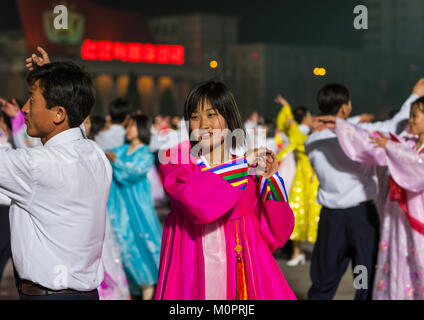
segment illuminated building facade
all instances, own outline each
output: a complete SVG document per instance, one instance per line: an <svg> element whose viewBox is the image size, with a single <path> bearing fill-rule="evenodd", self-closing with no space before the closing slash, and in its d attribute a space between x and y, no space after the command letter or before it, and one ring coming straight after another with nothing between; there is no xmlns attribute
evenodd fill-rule
<svg viewBox="0 0 424 320"><path fill-rule="evenodd" d="M26 91L24 59L40 45L48 50L54 60L69 60L85 65L93 75L97 91L97 102L93 113L105 115L108 102L118 96L127 97L135 109L140 108L148 115L163 114L181 114L186 96L195 83L211 79L222 79L234 93L242 115L246 117L254 110L268 118L276 117L279 107L273 103L276 94L281 93L294 105L305 105L317 112L315 97L319 88L330 82L344 83L351 90L355 113L370 112L383 116L390 110L399 107L405 97L424 70L424 66L418 50L394 51L389 49L397 46L384 44L391 29L383 23L379 27L374 21L378 10L382 10L381 19L397 10L400 22L404 11L413 10L420 14L421 3L414 0L388 0L389 6L385 1L371 0L365 1L369 9L369 29L362 31L367 40L363 51L345 50L332 47L280 45L273 45L261 43L238 43L238 17L208 14L193 14L151 17L147 19L141 14L100 7L90 1L80 0L68 1L75 28L65 32L47 28L52 19L51 12L52 0L29 1L17 0L24 32L9 32L0 34L0 72L0 97L26 97ZM402 29L409 27L401 23L398 37L394 41L402 43ZM416 42L420 39L410 32ZM374 38L381 39L381 47ZM90 17L91 12L96 12L95 17ZM408 15L409 19L414 19L414 15Z"/></svg>
<svg viewBox="0 0 424 320"><path fill-rule="evenodd" d="M54 0L40 0L36 2L17 0L19 13L21 17L23 33L17 41L8 41L3 56L14 60L0 63L0 81L11 84L7 87L0 88L0 96L11 96L26 97L26 92L24 59L39 45L46 49L53 61L71 60L80 65L85 65L94 78L97 94L96 105L92 113L106 115L108 103L118 96L126 97L131 103L134 109L140 109L148 115L163 114L182 114L183 103L190 89L195 83L212 78L219 78L225 64L227 46L237 43L237 17L205 14L196 14L155 17L148 20L140 13L122 11L102 6L90 1L82 0L71 0L67 2L70 23L68 30L56 30L53 26L54 17L53 12ZM214 59L220 68L211 68L209 64ZM0 50L2 47L2 39L0 35ZM13 45L18 48L16 53ZM11 82L12 77L17 78Z"/></svg>

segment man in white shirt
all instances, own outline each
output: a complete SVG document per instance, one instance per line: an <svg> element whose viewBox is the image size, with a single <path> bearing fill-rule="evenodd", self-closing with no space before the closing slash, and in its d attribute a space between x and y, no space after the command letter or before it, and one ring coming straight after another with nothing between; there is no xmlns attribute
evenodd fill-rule
<svg viewBox="0 0 424 320"><path fill-rule="evenodd" d="M10 236L9 208L11 201L9 198L1 194L0 195L0 285L2 282L2 278L4 269L7 263L12 255L11 251ZM7 123L9 119L5 113L0 109L0 147L12 147L8 140L9 133L11 128ZM0 104L2 102L0 97Z"/></svg>
<svg viewBox="0 0 424 320"><path fill-rule="evenodd" d="M0 192L11 199L10 216L12 253L15 268L17 273L20 298L24 300L47 300L51 299L84 300L98 300L97 288L103 280L104 270L101 259L105 230L106 208L112 177L112 168L104 153L96 143L84 138L79 127L90 112L94 104L93 86L89 75L71 62L61 62L49 63L33 68L27 78L30 91L30 97L23 108L28 135L40 138L44 146L14 150L7 148L0 148Z"/></svg>
<svg viewBox="0 0 424 320"><path fill-rule="evenodd" d="M125 126L129 118L130 111L130 107L128 102L122 98L117 98L110 103L109 108L109 115L111 119L111 123L110 127L106 130L101 131L94 137L95 141L100 145L103 150L115 148L120 146L125 143L125 139L126 133Z"/></svg>
<svg viewBox="0 0 424 320"><path fill-rule="evenodd" d="M363 287L357 288L355 299L362 300L371 298L372 289L379 239L379 218L373 201L377 191L377 180L374 167L361 164L350 160L344 153L338 143L335 133L328 129L312 133L305 142L305 150L320 183L317 200L323 207L321 212L317 240L314 247L311 265L311 279L313 284L308 293L308 299L332 299L340 281L348 266L350 259L352 259L353 269L357 266L365 266L367 273L367 280ZM346 119L349 115L352 109L349 90L341 85L331 84L322 88L318 93L317 100L320 111L325 115L336 116ZM400 122L408 118L411 104L420 96L424 94L424 78L416 84L411 95L403 105L401 109L392 119L382 122L357 124L364 129L394 132ZM359 267L355 272L359 273L363 270Z"/></svg>

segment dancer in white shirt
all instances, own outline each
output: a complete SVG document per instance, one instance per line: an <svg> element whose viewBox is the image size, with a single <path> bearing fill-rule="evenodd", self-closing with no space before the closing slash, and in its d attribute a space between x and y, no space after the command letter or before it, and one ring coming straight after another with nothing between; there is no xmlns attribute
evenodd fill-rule
<svg viewBox="0 0 424 320"><path fill-rule="evenodd" d="M125 143L125 138L126 132L125 127L128 121L130 113L130 108L129 104L125 99L121 98L115 98L109 105L109 114L111 121L111 125L105 130L100 131L95 135L94 140L100 145L103 150L115 148L120 146Z"/></svg>
<svg viewBox="0 0 424 320"><path fill-rule="evenodd" d="M311 164L317 175L320 183L317 198L317 202L323 206L320 217L317 240L314 247L311 265L311 279L313 284L308 294L308 299L332 299L339 283L348 266L351 258L353 271L358 266L365 266L368 276L363 286L357 288L355 298L359 300L371 299L371 295L378 248L379 234L379 218L373 200L376 196L377 188L377 179L375 173L375 167L354 162L345 155L337 140L336 134L329 129L325 129L309 136L305 143L305 149ZM326 115L325 119L340 117L347 119L352 109L348 88L338 84L330 84L325 86L318 92L317 100L320 111ZM420 95L424 95L424 78L416 84L411 95L406 101L399 112L391 119L386 121L373 123L362 123L357 126L365 129L394 132L401 121L408 119L411 105Z"/></svg>
<svg viewBox="0 0 424 320"><path fill-rule="evenodd" d="M10 210L11 240L13 260L19 278L19 294L21 299L34 300L65 299L70 300L98 300L97 288L103 280L104 271L101 259L105 230L106 208L112 177L112 169L103 151L93 142L84 138L79 127L90 112L94 104L93 86L89 75L73 63L67 62L49 63L47 54L42 50L43 58L33 57L28 63L31 70L27 78L30 95L22 110L25 115L28 135L40 138L44 146L14 150L7 148L0 148L0 192L12 199ZM32 61L41 65L32 67Z"/></svg>

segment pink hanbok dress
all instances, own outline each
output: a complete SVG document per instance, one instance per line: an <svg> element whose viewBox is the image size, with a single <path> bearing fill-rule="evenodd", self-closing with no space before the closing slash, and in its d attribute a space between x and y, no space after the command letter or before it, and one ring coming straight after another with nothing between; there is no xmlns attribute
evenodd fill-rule
<svg viewBox="0 0 424 320"><path fill-rule="evenodd" d="M282 179L277 176L266 179L260 176L247 175L230 181L218 171L224 172L231 163L225 163L215 171L191 156L189 143L185 142L178 147L178 152L168 152L170 163L161 165L165 192L169 195L171 211L166 220L163 233L158 284L156 290L155 299L222 300L234 300L240 296L240 291L245 291L244 299L296 299L272 254L277 248L282 247L291 235L294 225L294 217L287 200ZM240 288L237 258L236 245L240 245L244 279L244 288ZM240 173L247 164L243 161L233 169Z"/></svg>
<svg viewBox="0 0 424 320"><path fill-rule="evenodd" d="M416 152L416 140L405 140L390 134L391 140L387 144L386 148L374 148L369 142L369 137L372 133L359 128L341 119L337 119L336 132L340 145L348 157L355 161L367 164L387 167L391 177L388 190L380 190L380 195L386 196L384 211L380 213L381 221L381 232L377 265L373 291L373 299L380 300L411 300L424 299L424 147Z"/></svg>

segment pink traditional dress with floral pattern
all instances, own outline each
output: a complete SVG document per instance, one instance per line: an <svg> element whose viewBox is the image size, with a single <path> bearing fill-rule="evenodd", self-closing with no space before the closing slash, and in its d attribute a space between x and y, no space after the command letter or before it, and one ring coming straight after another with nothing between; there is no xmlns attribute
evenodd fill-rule
<svg viewBox="0 0 424 320"><path fill-rule="evenodd" d="M294 216L287 201L287 197L282 179L276 175L268 179L258 176L247 175L247 163L243 157L233 159L217 167L211 167L202 159L194 159L190 154L190 145L187 141L168 152L170 163L161 165L164 187L170 198L171 211L166 220L163 232L159 276L155 298L175 300L183 299L196 300L211 299L215 300L258 299L296 299L272 254L277 248L283 246L290 236L294 226Z"/></svg>
<svg viewBox="0 0 424 320"><path fill-rule="evenodd" d="M381 221L381 234L379 247L378 260L373 290L373 299L380 300L411 300L424 299L424 145L416 152L416 140L404 140L390 134L391 140L387 144L386 148L374 148L369 142L370 132L358 128L341 119L337 119L336 132L340 144L347 156L353 160L366 164L381 166L387 166L391 177L389 187L389 192L382 190L381 194L386 195L384 212L380 213Z"/></svg>

